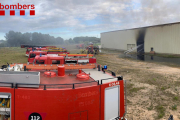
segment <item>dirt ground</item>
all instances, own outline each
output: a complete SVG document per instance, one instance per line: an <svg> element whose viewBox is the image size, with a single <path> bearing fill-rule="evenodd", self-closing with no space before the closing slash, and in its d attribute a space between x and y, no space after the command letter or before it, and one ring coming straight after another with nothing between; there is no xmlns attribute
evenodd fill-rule
<svg viewBox="0 0 180 120"><path fill-rule="evenodd" d="M127 87L126 85L127 93L127 113L126 118L129 120L154 120L156 119L167 120L171 114L173 115L174 119L175 120L176 120L180 119L180 94L179 96L180 90L180 68L172 66L164 65L157 63L152 63L135 60L133 60L125 58L121 58L118 56L122 53L116 53L112 52L110 53L103 53L97 56L96 56L98 65L99 64L106 65L108 65L108 69L109 69L115 72L117 76L123 76L124 80L128 81L127 82Z"/></svg>

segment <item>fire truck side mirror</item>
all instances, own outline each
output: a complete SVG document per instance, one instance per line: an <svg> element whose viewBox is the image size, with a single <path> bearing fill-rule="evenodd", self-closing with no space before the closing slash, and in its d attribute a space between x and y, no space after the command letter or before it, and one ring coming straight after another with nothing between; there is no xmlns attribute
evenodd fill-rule
<svg viewBox="0 0 180 120"><path fill-rule="evenodd" d="M103 67L102 69L103 73L105 73L105 69Z"/></svg>
<svg viewBox="0 0 180 120"><path fill-rule="evenodd" d="M24 66L24 71L26 71L26 66Z"/></svg>
<svg viewBox="0 0 180 120"><path fill-rule="evenodd" d="M100 65L98 65L98 71L100 71Z"/></svg>
<svg viewBox="0 0 180 120"><path fill-rule="evenodd" d="M123 80L123 76L118 76L118 78L117 76L118 80Z"/></svg>
<svg viewBox="0 0 180 120"><path fill-rule="evenodd" d="M112 72L112 76L116 76L116 73L114 72Z"/></svg>

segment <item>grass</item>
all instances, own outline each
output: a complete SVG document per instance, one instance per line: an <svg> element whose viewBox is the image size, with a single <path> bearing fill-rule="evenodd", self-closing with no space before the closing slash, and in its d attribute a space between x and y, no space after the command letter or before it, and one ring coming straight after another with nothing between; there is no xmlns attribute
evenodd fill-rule
<svg viewBox="0 0 180 120"><path fill-rule="evenodd" d="M146 88L144 87L134 87L134 84L130 83L127 83L127 86L128 94L137 93L139 90L144 89Z"/></svg>
<svg viewBox="0 0 180 120"><path fill-rule="evenodd" d="M0 48L0 66L3 65L7 64L8 63L26 63L28 58L25 56L26 49L25 49L18 47L4 47Z"/></svg>
<svg viewBox="0 0 180 120"><path fill-rule="evenodd" d="M173 110L177 110L177 105L172 105L171 109Z"/></svg>
<svg viewBox="0 0 180 120"><path fill-rule="evenodd" d="M178 96L176 96L172 99L175 101L177 101L179 99Z"/></svg>
<svg viewBox="0 0 180 120"><path fill-rule="evenodd" d="M162 88L161 86L161 90L165 90L167 88L163 86Z"/></svg>
<svg viewBox="0 0 180 120"><path fill-rule="evenodd" d="M153 56L155 56L167 58L180 58L180 55L174 54L160 54L156 53L156 54L151 55ZM150 55L152 54L147 53L145 54Z"/></svg>
<svg viewBox="0 0 180 120"><path fill-rule="evenodd" d="M176 81L175 80L174 85L179 87L180 85L180 81Z"/></svg>
<svg viewBox="0 0 180 120"><path fill-rule="evenodd" d="M151 101L151 105L148 107L147 108L149 111L153 109L153 105Z"/></svg>
<svg viewBox="0 0 180 120"><path fill-rule="evenodd" d="M135 92L137 92L142 89L145 89L145 87L140 87L138 88L134 88L130 89L130 93Z"/></svg>
<svg viewBox="0 0 180 120"><path fill-rule="evenodd" d="M133 103L127 99L127 104Z"/></svg>
<svg viewBox="0 0 180 120"><path fill-rule="evenodd" d="M162 57L169 58L180 58L180 56L174 55L162 55Z"/></svg>
<svg viewBox="0 0 180 120"><path fill-rule="evenodd" d="M128 95L129 94L137 93L139 90L144 89L146 88L144 87L136 87L138 88L132 87L134 88L130 88L128 91Z"/></svg>
<svg viewBox="0 0 180 120"><path fill-rule="evenodd" d="M164 117L163 116L165 115L165 109L162 105L158 105L157 107L156 105L156 110L158 114L157 118L159 119Z"/></svg>
<svg viewBox="0 0 180 120"><path fill-rule="evenodd" d="M127 89L131 89L134 85L135 84L129 83L127 83Z"/></svg>

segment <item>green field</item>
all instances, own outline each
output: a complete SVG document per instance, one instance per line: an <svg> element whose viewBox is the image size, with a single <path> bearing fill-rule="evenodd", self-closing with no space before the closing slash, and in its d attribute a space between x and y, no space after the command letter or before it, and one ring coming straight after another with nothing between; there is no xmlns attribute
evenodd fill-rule
<svg viewBox="0 0 180 120"><path fill-rule="evenodd" d="M19 47L3 47L1 48L0 49L0 66L3 65L7 64L8 63L27 63L27 59L28 59L25 55L26 51L27 50Z"/></svg>

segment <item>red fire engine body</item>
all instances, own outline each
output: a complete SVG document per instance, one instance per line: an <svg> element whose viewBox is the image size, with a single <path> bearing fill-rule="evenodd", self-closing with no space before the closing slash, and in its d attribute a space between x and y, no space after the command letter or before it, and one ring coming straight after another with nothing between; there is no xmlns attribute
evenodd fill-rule
<svg viewBox="0 0 180 120"><path fill-rule="evenodd" d="M37 51L45 50L49 50L46 48L27 48L26 52L26 56L29 56L29 54L33 49Z"/></svg>
<svg viewBox="0 0 180 120"><path fill-rule="evenodd" d="M125 101L125 96L124 92L125 82L122 77L116 77L114 73L110 74L105 72L99 65L93 63L84 65L83 64L69 65L40 65L24 64L21 71L0 71L0 98L5 98L10 100L10 105L8 108L5 106L0 108L0 113L8 116L12 120L118 120L123 119L126 112ZM19 65L13 64L9 66L14 69ZM27 68L30 71L26 71Z"/></svg>
<svg viewBox="0 0 180 120"><path fill-rule="evenodd" d="M96 63L96 59L95 57L94 59L92 54L87 55L89 54L66 54L68 55L64 54L60 54L62 55L57 56L59 55L43 55L41 56L37 55L34 60L33 64L76 64L91 63Z"/></svg>
<svg viewBox="0 0 180 120"><path fill-rule="evenodd" d="M39 54L43 55L47 55L47 54L51 55L65 54L69 54L69 52L54 52L40 51L31 51L29 52L28 61L29 63L33 63L34 59L36 55L41 55ZM58 54L56 54L56 53L57 53Z"/></svg>
<svg viewBox="0 0 180 120"><path fill-rule="evenodd" d="M67 50L63 48L64 49L60 48L56 48L56 46L45 46L43 47L28 47L26 51L26 56L29 56L29 52L32 51L48 51L50 49L56 49L54 50L61 49L65 52L67 51ZM54 53L55 55L55 53L54 52L59 52L61 51L49 51L50 53L53 54ZM51 52L53 52L53 53L52 53Z"/></svg>

